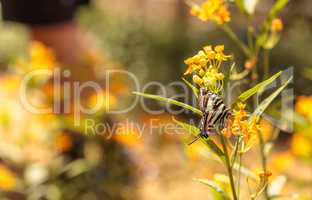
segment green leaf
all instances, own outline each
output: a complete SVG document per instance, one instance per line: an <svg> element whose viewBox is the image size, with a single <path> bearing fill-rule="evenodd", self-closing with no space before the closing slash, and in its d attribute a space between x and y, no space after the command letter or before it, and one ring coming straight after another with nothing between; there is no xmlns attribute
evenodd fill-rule
<svg viewBox="0 0 312 200"><path fill-rule="evenodd" d="M205 185L209 186L213 191L217 192L221 196L223 200L229 200L231 199L225 191L214 182L206 179L194 179L194 181L196 181Z"/></svg>
<svg viewBox="0 0 312 200"><path fill-rule="evenodd" d="M208 147L211 151L217 155L222 161L225 161L225 156L223 152L213 140L210 137L206 139L202 138L200 138ZM192 125L179 121L174 118L173 117L173 121L179 125L188 132L192 134L193 136L198 137L199 137L200 129Z"/></svg>
<svg viewBox="0 0 312 200"><path fill-rule="evenodd" d="M171 104L182 107L186 109L190 110L195 113L199 115L202 115L202 112L198 109L189 105L172 99L163 97L156 95L148 94L137 92L133 92L133 94L147 98L148 98L160 101L162 102Z"/></svg>
<svg viewBox="0 0 312 200"><path fill-rule="evenodd" d="M276 17L282 9L286 6L289 1L290 0L277 0L276 2L271 9L269 13L268 17L272 19Z"/></svg>
<svg viewBox="0 0 312 200"><path fill-rule="evenodd" d="M199 90L188 81L184 78L181 79L185 82L185 83L188 87L189 86L195 96L198 98L199 94Z"/></svg>
<svg viewBox="0 0 312 200"><path fill-rule="evenodd" d="M263 113L272 102L286 87L292 80L293 77L290 77L283 85L274 92L268 97L260 103L260 104L253 113L249 119L251 119L253 117L258 117L262 115Z"/></svg>
<svg viewBox="0 0 312 200"><path fill-rule="evenodd" d="M180 126L185 130L191 134L195 137L198 137L200 132L199 128L196 127L192 125L182 122L178 120L173 117L174 118L172 118L174 122Z"/></svg>
<svg viewBox="0 0 312 200"><path fill-rule="evenodd" d="M244 102L250 97L256 93L260 90L264 88L271 83L277 78L281 75L282 72L281 71L277 73L268 79L259 83L253 87L242 93L235 102L240 101Z"/></svg>
<svg viewBox="0 0 312 200"><path fill-rule="evenodd" d="M224 162L225 162L225 154L223 152L211 138L209 138L205 140L205 142L210 149Z"/></svg>

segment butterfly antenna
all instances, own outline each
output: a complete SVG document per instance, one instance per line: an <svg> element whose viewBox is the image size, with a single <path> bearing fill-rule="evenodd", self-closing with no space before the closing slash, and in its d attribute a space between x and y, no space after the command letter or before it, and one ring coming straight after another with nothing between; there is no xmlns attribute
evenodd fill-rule
<svg viewBox="0 0 312 200"><path fill-rule="evenodd" d="M198 137L196 137L193 141L188 144L189 145L193 144L195 142L200 138Z"/></svg>

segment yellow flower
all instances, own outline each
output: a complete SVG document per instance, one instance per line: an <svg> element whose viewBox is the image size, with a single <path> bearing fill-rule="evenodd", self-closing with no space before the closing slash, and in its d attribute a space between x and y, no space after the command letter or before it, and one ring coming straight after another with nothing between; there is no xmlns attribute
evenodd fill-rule
<svg viewBox="0 0 312 200"><path fill-rule="evenodd" d="M272 20L271 28L272 32L279 32L283 30L283 24L281 20L282 19L276 18Z"/></svg>
<svg viewBox="0 0 312 200"><path fill-rule="evenodd" d="M212 46L208 45L210 46L206 46L203 48L207 56L207 60L208 59L210 60L215 59L216 54L217 53L213 51Z"/></svg>
<svg viewBox="0 0 312 200"><path fill-rule="evenodd" d="M221 6L217 12L216 19L216 20L218 24L222 24L226 22L229 22L231 18L230 17L230 13L227 7L228 6L222 5L224 6Z"/></svg>
<svg viewBox="0 0 312 200"><path fill-rule="evenodd" d="M188 67L184 75L192 73L203 68L205 68L207 67L207 63L211 61L219 61L219 63L220 65L222 61L226 61L232 56L228 55L225 55L224 52L224 45L218 45L214 47L214 50L211 45L203 47L203 50L201 50L195 55L184 60L184 62ZM215 64L210 68L216 68L220 67L214 63L217 63L215 62L210 62Z"/></svg>
<svg viewBox="0 0 312 200"><path fill-rule="evenodd" d="M195 73L193 77L193 81L197 84L203 86L212 91L218 93L222 89L223 85L224 74L218 71L221 65L222 65L223 61L227 61L230 55L224 55L224 45L217 45L213 48L211 45L203 46L203 50L197 51L199 52L195 55L187 59L183 62L188 66L184 74L185 75Z"/></svg>
<svg viewBox="0 0 312 200"><path fill-rule="evenodd" d="M31 57L30 64L31 68L34 69L42 68L47 69L51 69L56 66L56 59L54 54L52 50L41 43L37 41L33 41L31 44L30 51L30 59Z"/></svg>
<svg viewBox="0 0 312 200"><path fill-rule="evenodd" d="M296 112L297 112L303 115L309 119L312 123L312 96L298 96L297 99L295 107Z"/></svg>
<svg viewBox="0 0 312 200"><path fill-rule="evenodd" d="M204 58L201 58L197 55L194 56L185 60L184 62L187 66L188 64L188 67L185 73L183 74L185 75L193 73L195 71L200 69L201 67L200 63L203 63L199 61Z"/></svg>
<svg viewBox="0 0 312 200"><path fill-rule="evenodd" d="M201 8L197 5L193 5L191 8L190 14L193 16L199 16L201 12Z"/></svg>
<svg viewBox="0 0 312 200"><path fill-rule="evenodd" d="M52 50L44 45L43 43L36 41L32 41L29 47L28 54L29 52L29 59L27 59L19 58L15 61L17 65L27 71L39 69L51 69L57 66L56 58Z"/></svg>
<svg viewBox="0 0 312 200"><path fill-rule="evenodd" d="M228 60L228 58L232 57L229 55L225 55L223 51L224 51L224 45L217 45L215 48L216 56L215 54L215 59L220 61L224 61Z"/></svg>
<svg viewBox="0 0 312 200"><path fill-rule="evenodd" d="M16 186L17 182L16 177L8 168L3 165L0 164L0 189L3 190L11 190Z"/></svg>
<svg viewBox="0 0 312 200"><path fill-rule="evenodd" d="M222 73L217 73L216 75L216 79L219 80L223 80L224 78L224 74Z"/></svg>
<svg viewBox="0 0 312 200"><path fill-rule="evenodd" d="M306 157L308 157L312 155L312 141L307 137L306 137L299 133L295 133L292 138L291 143L291 148L293 153L299 156Z"/></svg>
<svg viewBox="0 0 312 200"><path fill-rule="evenodd" d="M223 53L224 49L224 45L216 45L218 46L214 46L216 47L214 48L217 53Z"/></svg>
<svg viewBox="0 0 312 200"><path fill-rule="evenodd" d="M194 16L198 17L200 20L205 21L210 21L214 22L218 24L223 24L230 21L230 13L228 9L228 7L224 0L205 0L207 1L203 2L201 6L195 5L192 6L191 11L191 15Z"/></svg>

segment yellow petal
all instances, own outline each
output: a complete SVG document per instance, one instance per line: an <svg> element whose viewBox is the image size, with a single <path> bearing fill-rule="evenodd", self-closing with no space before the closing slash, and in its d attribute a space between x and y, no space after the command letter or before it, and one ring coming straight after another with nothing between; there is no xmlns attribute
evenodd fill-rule
<svg viewBox="0 0 312 200"><path fill-rule="evenodd" d="M224 51L224 45L218 45L216 46L215 46L214 50L218 53L220 53Z"/></svg>

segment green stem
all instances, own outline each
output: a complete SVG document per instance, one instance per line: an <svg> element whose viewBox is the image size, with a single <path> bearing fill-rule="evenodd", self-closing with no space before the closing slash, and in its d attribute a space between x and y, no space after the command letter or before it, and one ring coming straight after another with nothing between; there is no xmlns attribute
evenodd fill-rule
<svg viewBox="0 0 312 200"><path fill-rule="evenodd" d="M238 180L237 187L238 189L237 190L237 195L239 200L240 196L240 183L241 175L240 170L241 172L242 157L242 155L239 151L239 159L238 157L239 161L238 159L239 163L238 174Z"/></svg>
<svg viewBox="0 0 312 200"><path fill-rule="evenodd" d="M224 137L221 133L220 136L223 149L225 156L225 162L229 177L230 181L231 189L233 197L233 200L238 200L236 193L234 181L233 172L232 170L230 161L228 151L226 146L226 142Z"/></svg>
<svg viewBox="0 0 312 200"><path fill-rule="evenodd" d="M260 152L262 168L263 172L266 173L267 171L267 159L265 153L265 145L263 137L261 133L262 132L258 132L259 143L260 147ZM265 198L268 200L270 200L271 199L268 193L268 188L269 187L265 186L265 192L264 190Z"/></svg>
<svg viewBox="0 0 312 200"><path fill-rule="evenodd" d="M254 34L254 28L252 23L253 19L253 17L252 16L248 16L248 24L247 29L248 45L249 49L253 50L254 48L253 38Z"/></svg>
<svg viewBox="0 0 312 200"><path fill-rule="evenodd" d="M247 57L251 57L252 56L252 52L250 50L238 37L227 24L224 24L219 26L221 29L222 30L228 35L228 37L236 43L242 51Z"/></svg>
<svg viewBox="0 0 312 200"><path fill-rule="evenodd" d="M264 62L264 80L267 79L267 78L269 74L269 62L270 50L264 50L263 54L264 58L263 56Z"/></svg>

